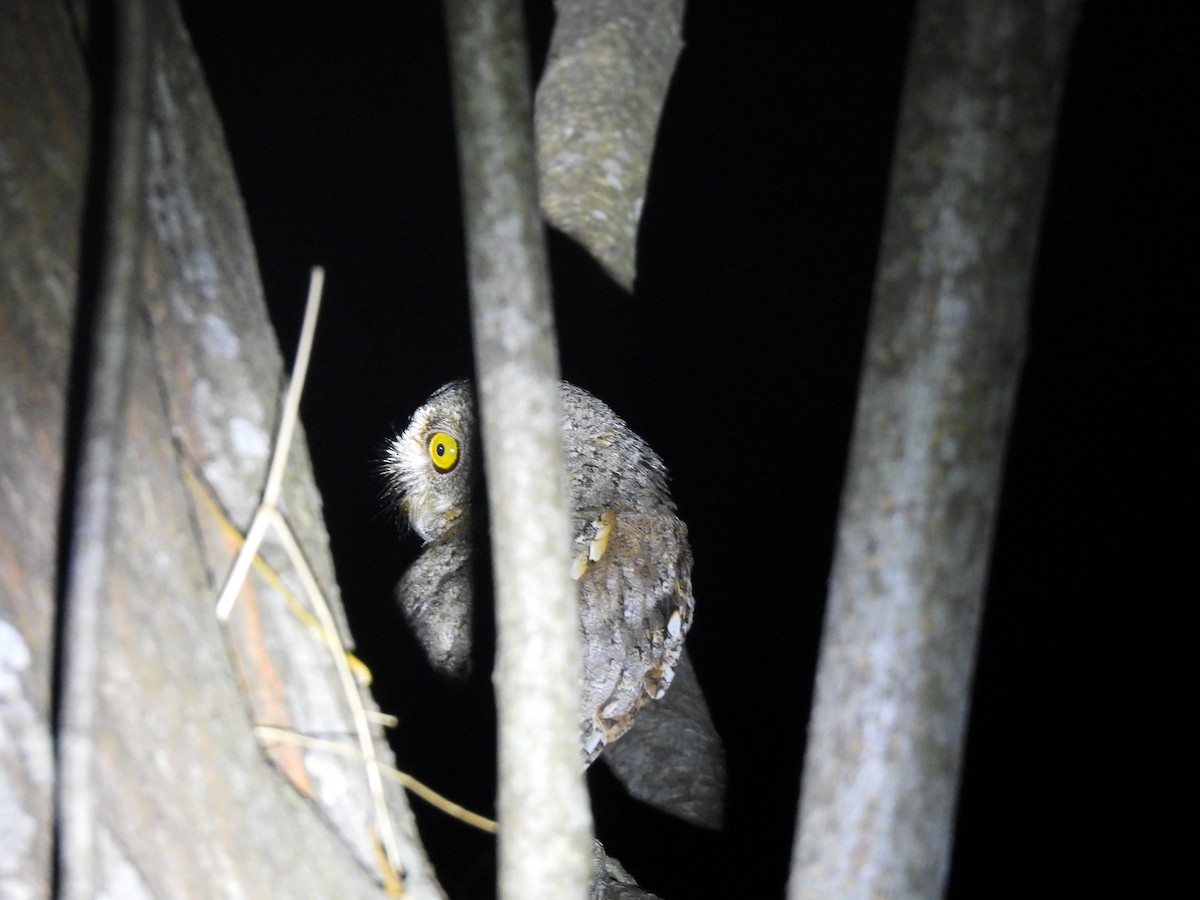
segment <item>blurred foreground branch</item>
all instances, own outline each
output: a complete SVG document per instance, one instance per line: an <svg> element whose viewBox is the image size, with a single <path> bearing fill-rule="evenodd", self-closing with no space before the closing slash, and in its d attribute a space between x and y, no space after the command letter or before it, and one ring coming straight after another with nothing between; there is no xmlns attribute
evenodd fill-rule
<svg viewBox="0 0 1200 900"><path fill-rule="evenodd" d="M1079 4L1046 0L998 4L983 0L924 0L916 13L847 479L844 492L804 773L789 892L791 898L940 896L945 886L967 708L1005 447L1024 349L1026 311L1067 52Z"/></svg>
<svg viewBox="0 0 1200 900"><path fill-rule="evenodd" d="M497 625L496 687L499 736L499 893L504 898L566 898L587 896L591 859L591 820L581 765L577 711L581 665L576 590L569 578L569 533L561 440L558 358L541 219L538 214L527 57L520 6L516 0L446 0L467 245L478 396L490 509Z"/></svg>

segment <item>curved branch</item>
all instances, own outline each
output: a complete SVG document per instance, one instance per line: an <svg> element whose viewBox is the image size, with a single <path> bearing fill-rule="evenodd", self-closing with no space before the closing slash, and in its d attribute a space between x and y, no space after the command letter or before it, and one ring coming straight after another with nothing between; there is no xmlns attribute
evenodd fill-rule
<svg viewBox="0 0 1200 900"><path fill-rule="evenodd" d="M636 244L657 130L673 71L682 47L684 0L556 0L556 20L546 70L537 91L535 117L540 179L539 196L547 221L581 243L621 286L632 291L636 270Z"/></svg>

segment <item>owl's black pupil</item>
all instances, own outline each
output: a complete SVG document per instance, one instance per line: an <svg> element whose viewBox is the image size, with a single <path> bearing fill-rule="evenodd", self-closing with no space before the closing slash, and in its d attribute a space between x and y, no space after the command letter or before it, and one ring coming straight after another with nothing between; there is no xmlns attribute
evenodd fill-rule
<svg viewBox="0 0 1200 900"><path fill-rule="evenodd" d="M440 457L445 455L445 445L442 443L437 443L435 450L436 454Z"/></svg>

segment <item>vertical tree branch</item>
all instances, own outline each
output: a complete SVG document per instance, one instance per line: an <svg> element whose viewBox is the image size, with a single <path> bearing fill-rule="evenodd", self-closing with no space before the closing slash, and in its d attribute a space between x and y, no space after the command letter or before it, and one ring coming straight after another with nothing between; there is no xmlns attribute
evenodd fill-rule
<svg viewBox="0 0 1200 900"><path fill-rule="evenodd" d="M107 597L118 461L121 450L128 380L128 349L137 289L141 212L141 185L145 139L148 59L145 10L142 0L125 0L116 4L114 85L103 253L94 322L78 476L75 489L65 577L60 607L63 618L62 634L57 807L59 830L58 860L63 897L84 898L95 895L97 801L94 757L99 679L98 632Z"/></svg>
<svg viewBox="0 0 1200 900"><path fill-rule="evenodd" d="M965 719L1005 445L1023 351L1027 302L1062 79L1077 3L1053 0L997 4L984 0L924 0L917 8L847 482L844 493L804 774L789 893L791 897L940 896L946 880Z"/></svg>
<svg viewBox="0 0 1200 900"><path fill-rule="evenodd" d="M586 895L591 857L590 818L581 767L577 714L580 675L579 626L574 587L569 578L569 534L561 444L557 354L542 228L537 208L530 93L520 4L514 0L446 0L467 240L479 404L490 506L498 629L495 678L499 726L500 895L509 898L563 898Z"/></svg>

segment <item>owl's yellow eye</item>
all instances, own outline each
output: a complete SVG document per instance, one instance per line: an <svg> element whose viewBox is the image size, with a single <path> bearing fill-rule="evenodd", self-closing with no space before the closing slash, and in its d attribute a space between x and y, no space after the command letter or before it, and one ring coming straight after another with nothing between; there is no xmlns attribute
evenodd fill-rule
<svg viewBox="0 0 1200 900"><path fill-rule="evenodd" d="M442 473L448 473L457 465L459 458L459 444L457 439L448 433L438 431L432 434L428 442L428 452L431 460L436 470Z"/></svg>

